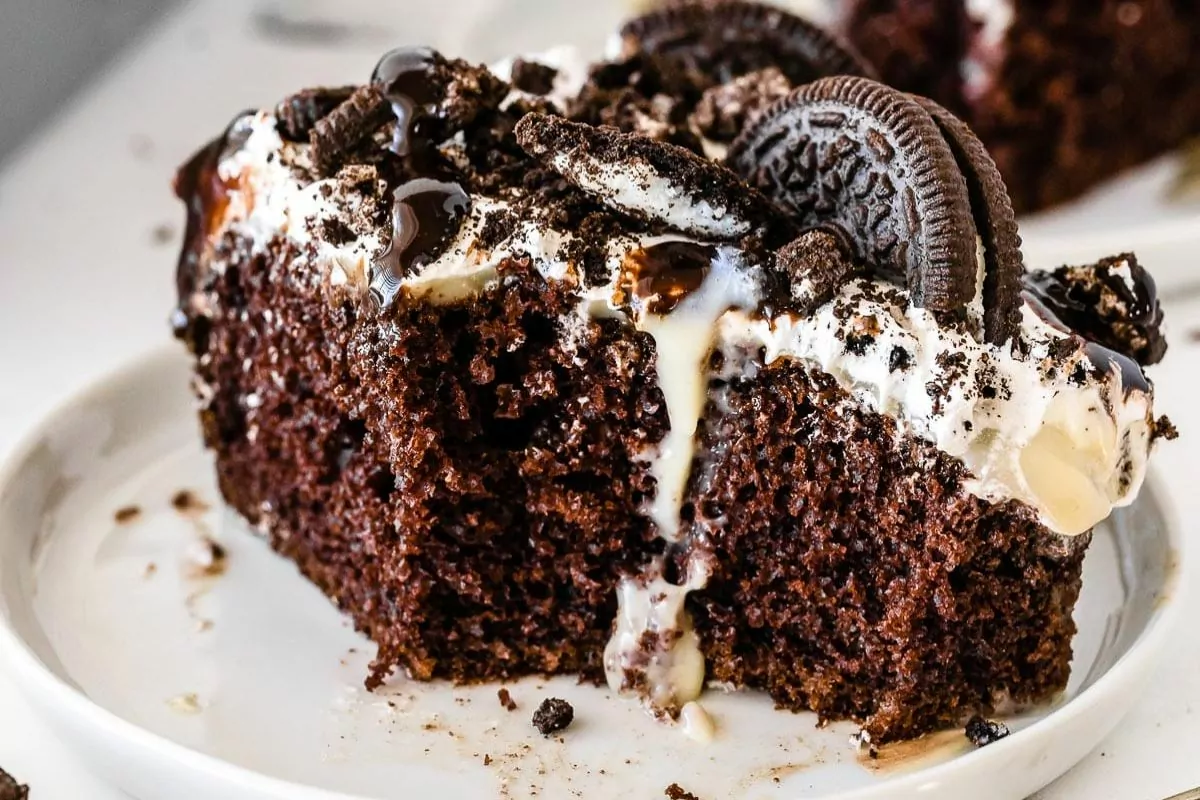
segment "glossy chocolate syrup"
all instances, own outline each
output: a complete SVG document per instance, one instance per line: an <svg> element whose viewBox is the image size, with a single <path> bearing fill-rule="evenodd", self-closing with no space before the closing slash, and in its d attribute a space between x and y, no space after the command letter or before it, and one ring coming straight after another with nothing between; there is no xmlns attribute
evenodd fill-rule
<svg viewBox="0 0 1200 800"><path fill-rule="evenodd" d="M378 307L387 308L394 300L403 278L438 258L457 234L470 207L470 197L459 184L427 178L419 178L403 184L394 191L392 215L393 228L392 239L387 249L374 263L370 290L371 298Z"/></svg>
<svg viewBox="0 0 1200 800"><path fill-rule="evenodd" d="M379 84L396 117L396 123L389 149L399 159L398 172L406 180L393 190L392 237L387 249L373 264L370 294L373 303L382 309L391 306L403 279L439 257L458 232L470 206L470 197L461 185L454 181L426 128L430 121L437 119L447 89L435 72L445 60L433 49L407 46L390 51L376 64L371 81Z"/></svg>
<svg viewBox="0 0 1200 800"><path fill-rule="evenodd" d="M219 162L229 153L243 146L249 131L238 124L253 112L247 111L235 118L221 135L196 152L177 172L173 184L175 195L185 203L187 216L184 236L176 271L177 295L184 304L198 288L200 261L207 240L217 229L229 201L229 187L218 173ZM177 338L189 339L190 315L185 307L181 307L172 314L171 323Z"/></svg>
<svg viewBox="0 0 1200 800"><path fill-rule="evenodd" d="M393 50L384 55L373 71L372 82L380 84L397 120L390 150L405 159L424 146L420 135L422 118L436 113L436 107L444 98L444 87L433 78L434 71L441 58L433 49L420 47L406 47Z"/></svg>
<svg viewBox="0 0 1200 800"><path fill-rule="evenodd" d="M1119 371L1126 391L1148 390L1149 386L1139 361L1153 363L1160 359L1166 347L1159 329L1161 320L1155 283L1149 274L1135 265L1129 264L1129 281L1103 263L1092 268L1027 273L1023 276L1025 300L1044 321L1059 329L1076 334L1087 341L1085 349L1089 359L1099 372ZM1106 307L1124 308L1118 324L1099 310ZM1131 338L1131 330L1141 334Z"/></svg>
<svg viewBox="0 0 1200 800"><path fill-rule="evenodd" d="M700 287L709 271L716 254L716 248L710 245L684 241L672 241L649 246L630 254L630 285L635 295L648 300L646 308L651 314L668 314L689 295Z"/></svg>
<svg viewBox="0 0 1200 800"><path fill-rule="evenodd" d="M1134 359L1090 338L1094 334L1084 325L1076 329L1064 320L1064 316L1080 325L1080 318L1073 315L1073 311L1064 311L1066 295L1061 281L1046 273L1028 273L1025 277L1025 300L1041 320L1061 332L1073 335L1084 341L1084 351L1098 373L1102 374L1117 370L1120 374L1125 394L1135 391L1148 391L1150 387L1142 368ZM1081 311L1083 307L1079 306L1074 311ZM1068 301L1075 307L1074 301Z"/></svg>
<svg viewBox="0 0 1200 800"><path fill-rule="evenodd" d="M1142 269L1131 270L1132 288L1123 277L1106 268L1101 267L1089 272L1096 284L1092 287L1086 287L1069 280L1059 271L1026 273L1023 277L1025 291L1033 296L1064 325L1076 330L1086 327L1097 317L1095 305L1100 291L1108 292L1125 306L1128 322L1137 325L1152 324L1158 306L1156 286L1151 276Z"/></svg>
<svg viewBox="0 0 1200 800"><path fill-rule="evenodd" d="M1150 392L1150 385L1141 366L1131 358L1094 341L1088 341L1085 345L1085 352L1098 373L1105 374L1115 370L1119 372L1125 395L1134 392Z"/></svg>

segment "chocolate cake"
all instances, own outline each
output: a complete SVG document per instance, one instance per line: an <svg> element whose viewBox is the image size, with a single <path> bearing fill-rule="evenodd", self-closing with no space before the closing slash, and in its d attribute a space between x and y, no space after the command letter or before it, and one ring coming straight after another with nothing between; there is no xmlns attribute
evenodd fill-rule
<svg viewBox="0 0 1200 800"><path fill-rule="evenodd" d="M379 645L367 686L400 672L415 680L500 681L528 674L575 674L641 700L654 715L705 732L700 696L707 681L769 692L780 707L857 720L875 743L914 735L1060 692L1068 676L1081 564L1093 525L1137 496L1153 441L1174 431L1152 415L1152 389L1141 368L1162 356L1161 315L1150 278L1131 256L1080 268L1025 275L1012 209L995 166L966 126L941 106L876 83L854 53L813 26L756 5L726 3L633 22L605 62L530 55L490 69L419 48L387 53L365 86L306 90L268 109L244 114L180 170L175 187L189 209L174 326L193 354L201 423L225 499Z"/></svg>
<svg viewBox="0 0 1200 800"><path fill-rule="evenodd" d="M1068 0L830 0L820 3L819 13L855 45L888 83L907 91L928 95L966 120L988 147L1008 185L1018 212L1032 211L1072 199L1104 179L1172 149L1200 132L1200 5L1186 0L1101 0L1081 3Z"/></svg>

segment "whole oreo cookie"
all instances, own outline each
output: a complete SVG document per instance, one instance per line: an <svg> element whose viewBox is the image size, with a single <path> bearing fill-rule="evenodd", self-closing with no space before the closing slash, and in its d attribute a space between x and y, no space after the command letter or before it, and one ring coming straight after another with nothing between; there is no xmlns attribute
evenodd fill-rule
<svg viewBox="0 0 1200 800"><path fill-rule="evenodd" d="M626 23L620 31L623 57L644 52L670 56L708 76L716 83L725 83L741 75L771 67L777 68L797 86L823 76L846 74L868 76L874 74L869 65L848 46L813 24L775 7L743 0L693 0L689 2L673 2Z"/></svg>
<svg viewBox="0 0 1200 800"><path fill-rule="evenodd" d="M1016 217L1006 187L997 167L982 143L963 121L931 99L913 96L929 113L945 137L966 179L977 231L983 242L985 266L983 293L985 340L994 344L1002 343L1015 333L1020 323L1019 309L1021 304L1022 276L1025 271Z"/></svg>
<svg viewBox="0 0 1200 800"><path fill-rule="evenodd" d="M1010 205L992 165L967 129L945 111L937 110L939 123L918 99L867 79L845 76L821 80L800 88L766 112L731 145L726 164L792 212L800 225L836 222L856 239L859 255L874 272L907 285L914 304L943 312L961 312L976 294L978 233L985 234L985 324L987 341L1002 343L1015 331L1019 303L1020 249Z"/></svg>

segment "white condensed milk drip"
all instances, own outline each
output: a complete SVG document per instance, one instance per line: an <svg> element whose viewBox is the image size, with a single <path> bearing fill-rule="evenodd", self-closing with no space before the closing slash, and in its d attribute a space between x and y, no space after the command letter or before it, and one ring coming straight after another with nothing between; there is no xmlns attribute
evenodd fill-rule
<svg viewBox="0 0 1200 800"><path fill-rule="evenodd" d="M648 511L661 537L673 543L681 540L680 511L695 455L696 431L707 406L710 355L718 320L731 309L752 310L759 304L761 291L757 270L747 267L738 250L677 241L650 246L631 256L633 323L655 339L657 358L657 381L667 407L670 429L650 458L650 469L658 488ZM688 556L686 583L675 586L661 577L661 564L654 564L648 574L624 579L618 589L619 608L614 632L606 648L604 662L607 681L614 691L640 694L654 715L675 717L688 709L683 721L685 732L701 741L710 740L712 724L694 702L702 691L705 671L704 657L685 606L688 593L704 587L710 574L701 556L693 552ZM686 282L668 273L653 275L659 265L667 269L695 269L697 256L708 260L698 271L703 279L670 309L659 309L664 293L676 298ZM645 285L642 274L651 273L647 295L640 297L637 287Z"/></svg>
<svg viewBox="0 0 1200 800"><path fill-rule="evenodd" d="M699 287L684 298L675 308L663 314L647 311L635 319L635 325L655 339L657 358L657 381L667 408L670 429L651 458L651 473L656 480L657 492L648 512L661 537L674 543L680 539L679 514L695 454L695 433L706 407L709 372L707 368L717 322L728 310L737 309L749 312L756 308L760 299L760 288L753 272L745 267L741 254L735 249L722 247L714 250L708 273Z"/></svg>

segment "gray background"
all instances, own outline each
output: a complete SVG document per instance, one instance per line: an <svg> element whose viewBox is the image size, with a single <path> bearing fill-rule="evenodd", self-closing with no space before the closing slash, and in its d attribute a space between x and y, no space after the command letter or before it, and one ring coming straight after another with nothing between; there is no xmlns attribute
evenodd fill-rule
<svg viewBox="0 0 1200 800"><path fill-rule="evenodd" d="M122 46L145 30L174 0L0 0L0 162L6 160L23 139L60 108L69 97L87 83L88 78L104 68Z"/></svg>

